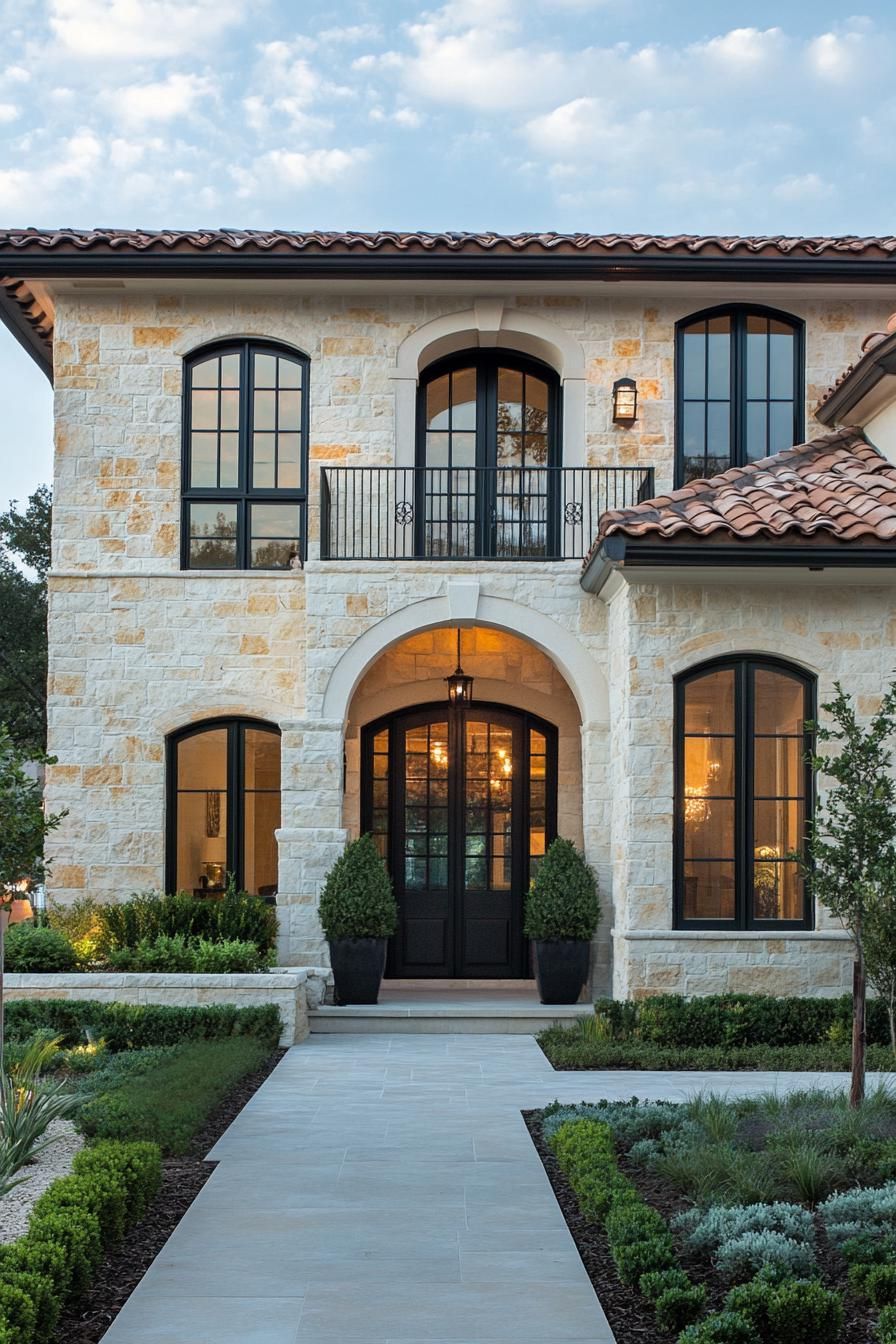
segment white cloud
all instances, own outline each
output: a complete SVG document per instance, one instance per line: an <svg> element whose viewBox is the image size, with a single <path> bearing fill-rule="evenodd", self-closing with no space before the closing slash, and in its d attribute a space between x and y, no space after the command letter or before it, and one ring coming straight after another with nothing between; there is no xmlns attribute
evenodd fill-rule
<svg viewBox="0 0 896 1344"><path fill-rule="evenodd" d="M124 125L134 127L188 117L200 101L215 94L215 86L209 78L193 74L175 74L157 82L123 87L102 94L102 101Z"/></svg>
<svg viewBox="0 0 896 1344"><path fill-rule="evenodd" d="M730 71L743 72L755 72L775 58L783 45L784 36L780 28L761 30L754 28L738 28L694 46L692 50L706 56L711 61L722 65Z"/></svg>
<svg viewBox="0 0 896 1344"><path fill-rule="evenodd" d="M867 64L869 54L866 50L862 35L856 31L840 35L829 32L816 37L809 43L807 54L810 69L820 78L830 83L844 83L855 77Z"/></svg>
<svg viewBox="0 0 896 1344"><path fill-rule="evenodd" d="M133 142L116 136L111 142L109 148L109 157L111 165L118 170L128 170L135 166L144 156L146 147L142 144Z"/></svg>
<svg viewBox="0 0 896 1344"><path fill-rule="evenodd" d="M144 60L202 53L219 33L247 17L249 10L238 0L50 0L49 23L59 42L72 53L83 58Z"/></svg>
<svg viewBox="0 0 896 1344"><path fill-rule="evenodd" d="M772 189L772 193L776 199L786 202L816 202L832 195L833 187L814 172L807 173L790 177L776 184Z"/></svg>
<svg viewBox="0 0 896 1344"><path fill-rule="evenodd" d="M6 102L0 102L0 124L7 124L19 118L21 114L20 109L14 104Z"/></svg>
<svg viewBox="0 0 896 1344"><path fill-rule="evenodd" d="M13 83L28 83L31 78L30 72L22 66L16 65L11 65L3 70L0 76L3 80Z"/></svg>
<svg viewBox="0 0 896 1344"><path fill-rule="evenodd" d="M239 197L251 196L261 192L267 195L280 195L289 190L302 190L321 185L334 185L360 167L369 154L364 148L318 148L307 151L275 149L263 154L252 170L237 169L234 173Z"/></svg>
<svg viewBox="0 0 896 1344"><path fill-rule="evenodd" d="M376 40L380 35L380 28L374 24L359 24L342 27L334 27L322 31L318 36L321 43L338 44L352 44L360 42Z"/></svg>
<svg viewBox="0 0 896 1344"><path fill-rule="evenodd" d="M406 129L416 129L422 124L424 119L416 109L408 106L400 107L392 113L386 112L382 107L377 105L371 108L368 114L369 120L375 123L383 124L392 123Z"/></svg>

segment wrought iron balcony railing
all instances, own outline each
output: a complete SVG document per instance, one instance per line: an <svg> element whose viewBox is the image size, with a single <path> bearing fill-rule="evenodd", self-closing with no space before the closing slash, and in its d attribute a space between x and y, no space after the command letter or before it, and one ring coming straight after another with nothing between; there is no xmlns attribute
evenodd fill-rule
<svg viewBox="0 0 896 1344"><path fill-rule="evenodd" d="M321 469L321 559L339 560L453 559L550 560L582 558L591 547L602 513L650 498L654 490L654 469L639 467L550 468L329 467Z"/></svg>

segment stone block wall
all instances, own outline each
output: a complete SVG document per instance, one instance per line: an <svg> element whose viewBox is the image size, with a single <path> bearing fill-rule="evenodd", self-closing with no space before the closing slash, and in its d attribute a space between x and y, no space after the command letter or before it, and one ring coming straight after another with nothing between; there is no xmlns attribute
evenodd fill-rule
<svg viewBox="0 0 896 1344"><path fill-rule="evenodd" d="M748 983L769 992L841 993L850 984L851 951L839 925L822 908L816 912L815 931L781 936L672 930L673 828L673 677L709 659L735 653L766 654L792 660L817 677L819 704L829 697L838 678L856 697L861 713L871 713L892 673L892 652L896 628L890 588L859 583L839 585L807 574L803 582L769 578L766 582L650 583L618 581L610 599L614 893L614 993L623 997L663 992L704 993L743 990ZM625 664L625 675L614 673L612 658Z"/></svg>
<svg viewBox="0 0 896 1344"><path fill-rule="evenodd" d="M356 565L317 561L318 471L322 465L393 464L396 451L396 358L402 341L426 322L469 305L448 295L326 296L256 294L250 282L237 282L225 292L60 294L57 301L54 553L50 590L50 750L59 760L47 775L48 807L68 813L53 841L52 895L67 900L87 892L110 900L162 882L164 846L164 738L170 731L216 714L246 714L271 720L283 728L283 823L280 838L282 954L289 962L318 962L322 946L315 910L321 879L354 822L342 796L342 716L351 714L350 696L333 719L324 702L341 660L358 640L372 639L371 663L384 651L370 632L404 612L421 612L419 631L457 622L511 632L555 664L563 686L550 686L566 743L563 805L572 822L577 784L570 701L575 700L583 743L581 830L587 854L598 867L606 910L599 946L600 976L608 977L609 927L653 928L666 901L667 806L661 761L656 789L639 783L667 738L665 670L629 642L651 638L651 623L667 619L662 600L646 591L631 609L635 629L578 588L578 565L390 563ZM179 571L182 358L208 341L231 336L262 336L295 345L310 357L309 564L303 574L204 574ZM504 306L551 321L581 347L585 374L582 461L592 465L655 465L660 490L672 477L674 323L720 296L633 298L616 289L611 296L508 296ZM806 320L808 405L854 355L863 336L886 320L889 302L782 299L779 303ZM736 592L715 605L687 592L669 619L673 639L689 637L696 612L708 637L757 620L756 603ZM611 424L611 383L624 374L638 379L641 414L630 429ZM448 592L455 580L478 586L479 606L461 616ZM794 601L787 619L813 624ZM348 759L361 717L352 717ZM846 639L850 631L838 625L827 636ZM826 645L833 661L848 650Z"/></svg>

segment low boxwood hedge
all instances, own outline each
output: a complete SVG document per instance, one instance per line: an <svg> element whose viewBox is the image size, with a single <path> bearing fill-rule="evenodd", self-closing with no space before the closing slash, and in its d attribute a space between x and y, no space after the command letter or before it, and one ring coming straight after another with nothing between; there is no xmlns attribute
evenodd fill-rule
<svg viewBox="0 0 896 1344"><path fill-rule="evenodd" d="M278 1042L282 1027L279 1009L271 1004L240 1008L230 1005L188 1006L143 1005L92 1001L43 999L39 1000L15 1000L6 1004L6 1034L9 1039L28 1038L41 1031L63 1038L63 1046L80 1044L89 1030L94 1039L104 1039L107 1049L114 1052L160 1045L176 1045L188 1040L215 1040L235 1036L253 1036L272 1050Z"/></svg>
<svg viewBox="0 0 896 1344"><path fill-rule="evenodd" d="M52 1338L60 1311L66 1302L85 1290L98 1268L105 1250L120 1241L127 1228L140 1219L158 1189L162 1175L159 1147L148 1143L100 1143L77 1154L71 1175L57 1179L33 1206L26 1235L0 1248L0 1344L44 1344Z"/></svg>

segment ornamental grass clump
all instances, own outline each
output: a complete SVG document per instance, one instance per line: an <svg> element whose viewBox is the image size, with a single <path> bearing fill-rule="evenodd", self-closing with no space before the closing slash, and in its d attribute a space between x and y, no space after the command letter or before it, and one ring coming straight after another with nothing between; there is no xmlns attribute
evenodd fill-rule
<svg viewBox="0 0 896 1344"><path fill-rule="evenodd" d="M570 840L558 837L551 844L541 860L526 900L524 933L526 937L541 942L568 940L590 941L599 923L600 909L596 877L593 870Z"/></svg>
<svg viewBox="0 0 896 1344"><path fill-rule="evenodd" d="M362 938L389 938L397 927L397 908L390 878L372 836L365 834L348 844L327 875L319 904L319 918L326 937L331 941Z"/></svg>

